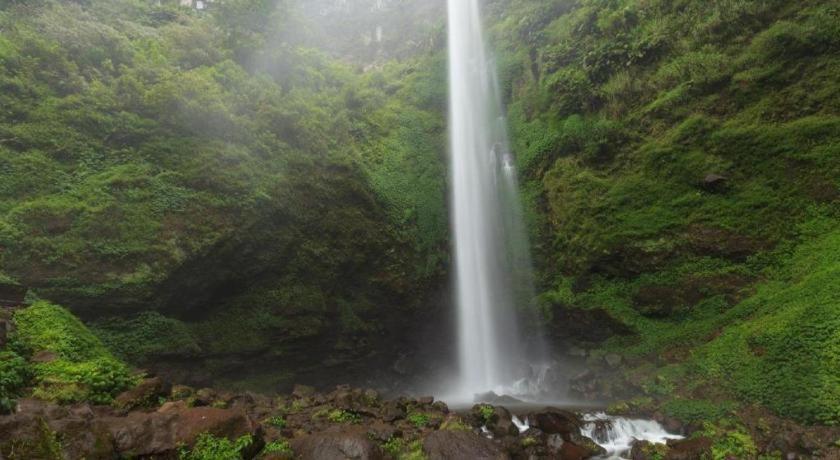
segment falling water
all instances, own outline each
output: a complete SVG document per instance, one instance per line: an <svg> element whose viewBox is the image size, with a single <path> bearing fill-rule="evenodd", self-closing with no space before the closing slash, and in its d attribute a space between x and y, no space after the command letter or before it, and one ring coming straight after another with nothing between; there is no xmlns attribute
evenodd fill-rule
<svg viewBox="0 0 840 460"><path fill-rule="evenodd" d="M530 303L533 297L531 265L519 198L514 160L509 148L494 64L489 58L482 34L479 0L448 0L449 31L450 115L452 194L452 209L457 285L460 377L457 392L460 397L471 398L473 394L506 388L524 377L522 367L527 361L518 325L517 306Z"/></svg>

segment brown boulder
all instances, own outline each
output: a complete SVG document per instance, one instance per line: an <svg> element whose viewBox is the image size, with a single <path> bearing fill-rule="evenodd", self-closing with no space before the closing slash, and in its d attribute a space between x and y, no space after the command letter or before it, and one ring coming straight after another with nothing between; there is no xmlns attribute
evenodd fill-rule
<svg viewBox="0 0 840 460"><path fill-rule="evenodd" d="M150 408L158 405L161 398L169 394L171 390L171 386L158 377L143 379L139 384L117 396L114 401L114 406L119 409L124 411L128 411L139 408Z"/></svg>
<svg viewBox="0 0 840 460"><path fill-rule="evenodd" d="M706 437L695 438L673 441L668 442L669 449L665 457L666 460L696 460L708 457L711 458L711 454L712 440Z"/></svg>
<svg viewBox="0 0 840 460"><path fill-rule="evenodd" d="M357 427L341 427L295 439L290 443L297 458L304 460L377 460L386 458L380 448L368 438L364 430Z"/></svg>
<svg viewBox="0 0 840 460"><path fill-rule="evenodd" d="M463 459L480 460L501 460L511 458L501 448L492 441L488 439L469 431L442 430L433 432L426 437L423 442L423 450L430 460L459 460Z"/></svg>
<svg viewBox="0 0 840 460"><path fill-rule="evenodd" d="M529 415L529 425L538 428L543 432L547 434L560 434L566 441L571 440L572 435L580 435L581 422L577 415L571 412L554 408L547 408L542 412Z"/></svg>
<svg viewBox="0 0 840 460"><path fill-rule="evenodd" d="M125 456L149 456L170 454L176 451L179 445L193 445L201 433L209 433L215 436L233 439L249 434L259 438L260 433L257 427L243 411L205 407L187 408L181 403L171 403L163 406L159 411L151 413L132 413L125 417L112 417L107 420L118 451Z"/></svg>

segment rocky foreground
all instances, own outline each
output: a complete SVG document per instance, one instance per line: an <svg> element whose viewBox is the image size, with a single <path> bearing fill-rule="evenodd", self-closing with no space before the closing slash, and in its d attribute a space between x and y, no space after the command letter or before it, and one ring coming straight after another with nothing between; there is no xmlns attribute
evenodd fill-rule
<svg viewBox="0 0 840 460"><path fill-rule="evenodd" d="M576 460L596 457L606 452L593 441L581 435L582 421L576 413L548 407L522 416L531 427L522 433L513 422L511 413L503 407L482 404L465 411L451 411L445 404L430 397L384 399L375 391L340 386L330 393L320 393L309 387L297 386L291 395L273 398L251 393L231 393L169 385L158 378L149 378L131 390L120 395L112 406L95 406L84 404L61 406L32 399L21 400L14 414L0 417L0 459L112 459L116 458L181 459L355 459L423 458L436 459L534 459L541 458ZM637 443L632 454L633 459L659 458L694 459L710 452L711 441L699 438L656 448L645 443ZM221 441L237 448L226 451L213 443Z"/></svg>

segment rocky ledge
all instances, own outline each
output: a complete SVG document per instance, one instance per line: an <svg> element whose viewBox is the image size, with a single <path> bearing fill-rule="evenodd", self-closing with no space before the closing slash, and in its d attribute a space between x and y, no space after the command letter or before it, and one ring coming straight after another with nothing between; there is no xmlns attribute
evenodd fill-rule
<svg viewBox="0 0 840 460"><path fill-rule="evenodd" d="M271 397L250 393L235 393L168 385L157 378L150 378L117 398L112 406L94 406L87 404L63 406L32 399L20 400L14 414L0 416L0 459L104 459L127 458L160 459L225 459L227 454L194 455L206 439L219 440L238 446L228 458L292 459L379 459L402 458L457 459L521 459L548 458L570 460L590 458L605 453L594 441L581 435L581 420L577 414L559 409L547 408L525 415L531 428L521 433L508 410L500 406L478 405L463 411L451 411L446 404L429 397L384 399L375 391L340 386L330 393L321 393L309 387L297 386L290 395Z"/></svg>

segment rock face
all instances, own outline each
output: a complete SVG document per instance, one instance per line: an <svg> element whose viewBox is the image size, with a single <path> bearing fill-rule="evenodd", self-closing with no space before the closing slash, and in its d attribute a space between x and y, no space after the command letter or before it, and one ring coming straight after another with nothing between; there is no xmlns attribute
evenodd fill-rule
<svg viewBox="0 0 840 460"><path fill-rule="evenodd" d="M305 460L379 460L385 458L380 448L369 439L364 430L354 427L339 427L335 429L310 435L294 440L292 444L296 457Z"/></svg>
<svg viewBox="0 0 840 460"><path fill-rule="evenodd" d="M114 413L109 408L92 408L86 405L64 407L29 400L21 402L18 413L5 417L0 417L0 457L17 458L51 458L43 452L59 449L65 458L91 458L144 457L163 458L176 456L179 446L193 444L200 433L208 433L233 440L248 433L258 439L260 435L257 425L242 411L206 407L188 408L184 404L170 403L155 412L133 412L124 417Z"/></svg>
<svg viewBox="0 0 840 460"><path fill-rule="evenodd" d="M459 460L463 459L482 460L502 460L511 458L498 445L488 439L469 431L461 431L441 430L432 433L426 437L423 443L423 450L430 460Z"/></svg>

